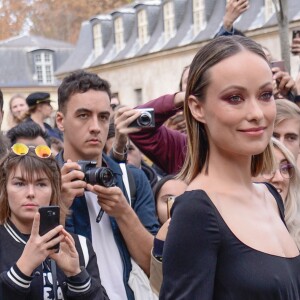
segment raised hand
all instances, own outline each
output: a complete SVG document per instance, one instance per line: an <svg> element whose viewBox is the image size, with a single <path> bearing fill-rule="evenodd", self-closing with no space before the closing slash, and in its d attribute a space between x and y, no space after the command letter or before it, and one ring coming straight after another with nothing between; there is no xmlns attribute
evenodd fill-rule
<svg viewBox="0 0 300 300"><path fill-rule="evenodd" d="M61 170L62 182L62 193L61 198L65 203L65 205L69 208L72 204L75 197L83 195L86 184L84 180L83 182L84 174L84 173L80 171L80 167L78 163L76 162L72 162L69 158L66 163L64 165Z"/></svg>
<svg viewBox="0 0 300 300"><path fill-rule="evenodd" d="M233 24L240 15L246 11L249 7L249 1L247 0L238 0L240 1L234 0L229 0L227 3L226 8L226 12L223 19L223 26L227 31L231 31L232 29Z"/></svg>
<svg viewBox="0 0 300 300"><path fill-rule="evenodd" d="M64 229L62 229L61 234L62 234L64 238L61 242L60 245L60 249L58 253L54 253L50 255L51 258L56 261L57 264L60 269L64 272L67 277L74 276L80 273L81 272L80 267L79 260L79 256L75 246L75 243L73 237Z"/></svg>
<svg viewBox="0 0 300 300"><path fill-rule="evenodd" d="M63 230L63 226L61 225L58 226L42 236L39 235L40 215L39 213L36 213L34 218L30 237L25 247L21 256L16 264L22 273L28 276L31 276L32 272L51 254L55 253L56 249L48 250L52 247L61 242L64 238L64 236L60 234ZM52 238L58 234L60 236Z"/></svg>

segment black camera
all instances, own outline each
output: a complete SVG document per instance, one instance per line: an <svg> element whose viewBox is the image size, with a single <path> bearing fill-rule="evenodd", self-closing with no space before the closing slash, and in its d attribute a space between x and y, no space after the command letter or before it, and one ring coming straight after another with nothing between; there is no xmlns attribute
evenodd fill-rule
<svg viewBox="0 0 300 300"><path fill-rule="evenodd" d="M144 128L155 127L155 122L154 109L152 108L145 108L143 109L137 109L135 110L141 111L141 115L128 126L130 127L139 127Z"/></svg>
<svg viewBox="0 0 300 300"><path fill-rule="evenodd" d="M78 163L81 167L81 170L84 174L85 175L83 180L88 183L93 185L97 184L106 187L111 187L115 185L115 178L113 173L111 169L106 167L96 167L97 163L98 162L94 161L79 160Z"/></svg>

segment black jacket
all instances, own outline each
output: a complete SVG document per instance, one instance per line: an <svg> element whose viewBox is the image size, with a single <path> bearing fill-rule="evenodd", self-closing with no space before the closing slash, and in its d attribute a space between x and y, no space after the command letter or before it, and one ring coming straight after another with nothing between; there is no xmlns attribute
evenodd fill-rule
<svg viewBox="0 0 300 300"><path fill-rule="evenodd" d="M10 222L0 226L0 299L27 300L39 300L43 299L43 272L41 264L34 272L31 277L25 275L17 268L16 263L22 253L29 236L21 234L13 224ZM97 263L96 256L90 242L85 238L76 235L72 235L75 241L76 248L79 254L80 264L82 272L76 276L68 277L57 267L57 280L61 288L65 300L81 299L90 300L103 300L109 299L104 288L101 285Z"/></svg>

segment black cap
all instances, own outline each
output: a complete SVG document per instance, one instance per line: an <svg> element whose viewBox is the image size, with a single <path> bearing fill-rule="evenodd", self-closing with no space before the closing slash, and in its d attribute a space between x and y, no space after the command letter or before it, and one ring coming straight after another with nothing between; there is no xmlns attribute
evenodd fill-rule
<svg viewBox="0 0 300 300"><path fill-rule="evenodd" d="M34 106L40 103L45 102L49 102L51 101L49 93L41 92L37 92L30 94L26 99L27 104L29 107Z"/></svg>

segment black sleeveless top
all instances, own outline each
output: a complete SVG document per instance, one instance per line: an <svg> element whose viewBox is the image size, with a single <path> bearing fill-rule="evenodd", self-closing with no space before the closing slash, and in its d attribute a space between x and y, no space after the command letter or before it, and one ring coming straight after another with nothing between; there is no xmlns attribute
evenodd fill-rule
<svg viewBox="0 0 300 300"><path fill-rule="evenodd" d="M164 247L163 260L163 282L161 290L160 299L174 299L179 300L183 299L220 300L300 300L300 255L293 258L287 258L265 253L254 249L241 242L232 232L225 222L209 197L203 190L195 190L186 192L177 198L173 206L173 212L168 234ZM281 218L284 223L284 207L280 196L272 185L267 184L269 190L275 198L279 208ZM245 223L240 226L247 226Z"/></svg>

